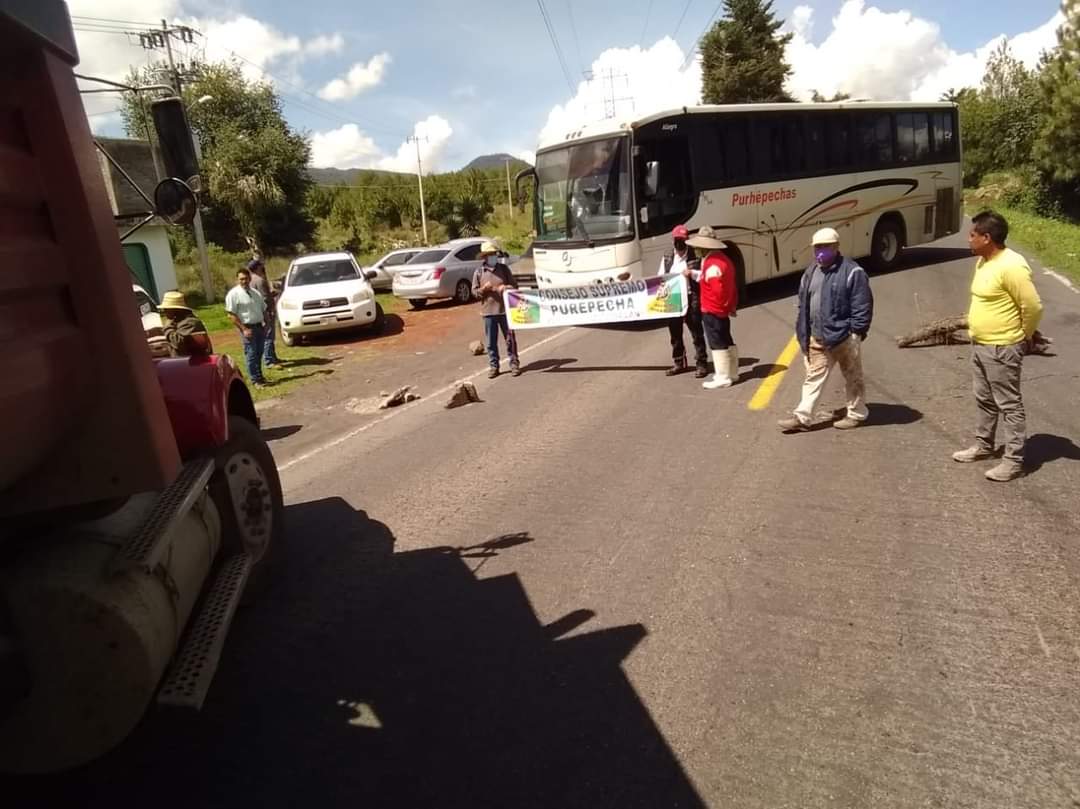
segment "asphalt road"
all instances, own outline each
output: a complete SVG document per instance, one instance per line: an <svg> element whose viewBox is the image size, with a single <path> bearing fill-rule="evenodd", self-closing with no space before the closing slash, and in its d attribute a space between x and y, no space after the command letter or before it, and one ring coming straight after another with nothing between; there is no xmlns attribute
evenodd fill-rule
<svg viewBox="0 0 1080 809"><path fill-rule="evenodd" d="M199 718L157 715L116 753L68 777L17 783L40 800L79 796L78 805L392 807L1080 807L1080 371L1080 294L1037 269L1055 356L1027 358L1025 369L1031 475L1007 485L983 480L984 465L958 466L948 455L969 443L974 411L965 346L898 350L892 338L934 318L964 312L972 262L954 239L947 246L910 251L908 269L871 278L878 309L864 354L871 418L860 430L781 435L774 424L796 401L802 374L793 367L763 411L747 406L792 335L793 281L760 288L732 327L744 359L744 382L727 391L703 391L690 374L666 379L666 332L596 328L549 334L526 353L523 377L476 380L483 402L446 412L437 396L296 445L275 443L289 506L285 562L270 593L239 616L208 703ZM823 411L843 405L840 376L830 380Z"/></svg>

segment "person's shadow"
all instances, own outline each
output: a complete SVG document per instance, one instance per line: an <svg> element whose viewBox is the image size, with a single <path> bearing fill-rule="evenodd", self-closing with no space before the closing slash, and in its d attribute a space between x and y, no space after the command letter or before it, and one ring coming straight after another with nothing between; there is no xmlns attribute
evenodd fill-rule
<svg viewBox="0 0 1080 809"><path fill-rule="evenodd" d="M1028 438L1025 447L1025 464L1029 472L1039 471L1043 465L1060 460L1067 460L1080 461L1080 448L1072 441L1065 437L1047 434L1035 434Z"/></svg>

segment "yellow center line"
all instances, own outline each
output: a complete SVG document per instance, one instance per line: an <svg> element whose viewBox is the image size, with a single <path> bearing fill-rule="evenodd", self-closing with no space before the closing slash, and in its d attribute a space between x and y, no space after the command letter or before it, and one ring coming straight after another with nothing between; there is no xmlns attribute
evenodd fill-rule
<svg viewBox="0 0 1080 809"><path fill-rule="evenodd" d="M793 335L773 365L768 375L764 378L748 405L749 409L755 411L764 410L769 404L790 365L800 350L800 346L796 337Z"/></svg>

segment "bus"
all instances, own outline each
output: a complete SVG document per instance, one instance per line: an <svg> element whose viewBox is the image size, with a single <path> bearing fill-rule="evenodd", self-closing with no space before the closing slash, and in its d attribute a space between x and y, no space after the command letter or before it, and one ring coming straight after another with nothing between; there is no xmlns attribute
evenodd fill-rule
<svg viewBox="0 0 1080 809"><path fill-rule="evenodd" d="M691 232L709 224L728 243L741 286L801 271L811 262L811 236L819 227L834 227L840 234L842 252L882 271L897 267L904 247L925 243L958 232L963 198L957 105L949 103L848 103L756 104L686 107L619 124L612 120L586 125L538 147L535 167L519 173L517 183L532 179L536 236L532 250L539 287L583 285L655 276L675 225L685 224Z"/></svg>

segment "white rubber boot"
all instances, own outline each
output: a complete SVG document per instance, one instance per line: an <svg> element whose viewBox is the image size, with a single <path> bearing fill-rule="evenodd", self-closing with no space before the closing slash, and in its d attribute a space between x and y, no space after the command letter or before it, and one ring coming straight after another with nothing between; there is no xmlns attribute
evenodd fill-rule
<svg viewBox="0 0 1080 809"><path fill-rule="evenodd" d="M728 351L729 365L729 376L733 384L737 383L740 379L739 360L738 347L733 345Z"/></svg>
<svg viewBox="0 0 1080 809"><path fill-rule="evenodd" d="M730 374L730 359L731 349L724 349L711 351L715 371L713 377L702 383L703 389L716 389L729 387L733 384Z"/></svg>

